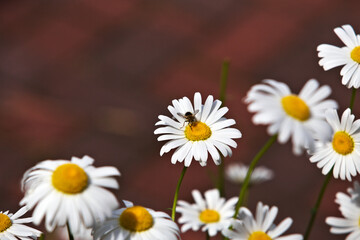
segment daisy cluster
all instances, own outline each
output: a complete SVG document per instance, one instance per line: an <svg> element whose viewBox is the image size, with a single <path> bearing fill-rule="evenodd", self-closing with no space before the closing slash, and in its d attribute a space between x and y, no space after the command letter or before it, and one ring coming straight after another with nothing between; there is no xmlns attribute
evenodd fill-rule
<svg viewBox="0 0 360 240"><path fill-rule="evenodd" d="M305 235L297 234L282 235L291 227L293 221L289 216L276 225L275 220L278 213L278 207L265 205L259 200L254 215L247 207L242 205L249 186L260 184L273 179L275 174L271 169L255 166L264 151L259 152L249 166L242 163L229 164L225 169L225 179L242 187L239 196L226 199L220 188L206 190L203 195L199 190L191 190L193 202L177 199L181 182L187 168L197 163L204 168L210 162L220 166L226 157L231 157L242 134L235 126L235 120L225 117L229 109L211 95L206 97L204 102L201 93L196 92L192 99L185 97L173 100L172 104L168 106L169 116L159 114L155 132L157 140L164 143L160 150L160 157L172 151L170 162L183 164L184 168L175 193L172 215L143 206L137 205L127 200L119 201L114 193L119 187L117 179L120 175L119 169L112 166L95 167L93 158L86 156L81 158L73 157L69 160L46 160L38 163L25 172L21 183L24 196L20 202L21 208L15 214L0 211L0 240L38 239L42 234L39 230L25 225L29 223L37 225L43 223L47 232L59 231L58 238L108 240L174 240L181 239L181 233L191 230L205 232L207 240L219 234L225 239L242 240L296 240L307 239L309 231ZM328 99L332 88L313 79L307 81L299 93L294 93L287 84L271 79L267 79L251 87L244 99L252 116L253 124L267 125L267 133L281 144L291 141L294 155L308 154L310 163L315 163L323 174L338 179L350 181L360 173L360 122L352 112L352 105L339 115L336 100ZM340 72L342 84L349 88L353 88L353 97L356 89L360 87L360 38L349 24L335 29L335 33L346 45L341 48L326 44L322 44L318 47L319 63L326 70L339 66L343 66ZM349 234L346 239L351 240L360 239L360 186L356 181L354 187L347 190L349 195L339 192L336 196L336 201L344 218L328 217L325 222L331 226L330 232L336 234ZM20 218L29 211L32 211L32 217ZM176 213L180 216L176 222Z"/></svg>

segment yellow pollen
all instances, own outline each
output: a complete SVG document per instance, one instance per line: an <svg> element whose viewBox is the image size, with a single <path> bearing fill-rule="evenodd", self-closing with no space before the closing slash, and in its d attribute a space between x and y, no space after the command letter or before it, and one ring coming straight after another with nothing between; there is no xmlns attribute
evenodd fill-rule
<svg viewBox="0 0 360 240"><path fill-rule="evenodd" d="M210 223L217 222L220 220L220 216L218 212L214 210L206 209L200 213L199 218L202 222L206 223Z"/></svg>
<svg viewBox="0 0 360 240"><path fill-rule="evenodd" d="M185 135L188 140L193 141L200 141L208 139L211 135L212 134L211 130L205 123L201 122L196 122L194 123L188 124L185 129Z"/></svg>
<svg viewBox="0 0 360 240"><path fill-rule="evenodd" d="M271 237L270 237L265 233L261 231L255 231L257 232L253 232L249 237L248 240L272 240Z"/></svg>
<svg viewBox="0 0 360 240"><path fill-rule="evenodd" d="M352 50L350 55L351 55L352 60L353 60L358 63L360 64L360 46L355 47L353 50Z"/></svg>
<svg viewBox="0 0 360 240"><path fill-rule="evenodd" d="M152 227L154 222L153 223L153 218L152 216L144 207L140 206L135 206L128 208L123 211L119 218L119 224L124 228L132 232L141 232L146 230Z"/></svg>
<svg viewBox="0 0 360 240"><path fill-rule="evenodd" d="M75 164L71 163L66 163L56 168L52 175L52 183L55 188L60 191L67 194L76 194L81 192L87 188L88 184L88 177L86 173L82 168Z"/></svg>
<svg viewBox="0 0 360 240"><path fill-rule="evenodd" d="M343 131L339 131L334 134L332 144L334 150L338 153L344 155L350 154L354 149L354 141L352 137L347 133Z"/></svg>
<svg viewBox="0 0 360 240"><path fill-rule="evenodd" d="M281 103L284 110L288 115L300 121L304 121L310 118L310 110L306 103L299 97L295 95L289 95L287 96L286 96L281 99Z"/></svg>
<svg viewBox="0 0 360 240"><path fill-rule="evenodd" d="M6 214L0 213L0 232L2 232L6 230L7 229L12 226L12 222L11 220Z"/></svg>

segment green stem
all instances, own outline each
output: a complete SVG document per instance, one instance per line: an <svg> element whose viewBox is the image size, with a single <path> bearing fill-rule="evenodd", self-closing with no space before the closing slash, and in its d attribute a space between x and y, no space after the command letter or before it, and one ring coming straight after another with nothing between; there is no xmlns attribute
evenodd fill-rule
<svg viewBox="0 0 360 240"><path fill-rule="evenodd" d="M219 99L222 103L223 106L225 104L226 96L226 89L228 77L229 67L230 63L229 60L225 59L222 64L221 75L220 92Z"/></svg>
<svg viewBox="0 0 360 240"><path fill-rule="evenodd" d="M352 94L351 98L350 107L349 107L351 111L352 111L355 99L356 94L356 90L358 89L353 88L352 90Z"/></svg>
<svg viewBox="0 0 360 240"><path fill-rule="evenodd" d="M68 232L69 240L74 240L73 234L72 234L68 221L66 225L67 225Z"/></svg>
<svg viewBox="0 0 360 240"><path fill-rule="evenodd" d="M312 229L317 213L318 209L320 205L324 194L327 186L331 178L332 174L332 170L327 174L317 200L315 205L311 210L311 215L310 220L308 224L307 228L305 232L303 240L307 240Z"/></svg>
<svg viewBox="0 0 360 240"><path fill-rule="evenodd" d="M219 99L222 103L222 107L225 103L226 97L226 89L228 77L229 67L230 64L229 60L225 59L222 64L221 75L220 90ZM221 154L221 162L219 166L218 167L218 174L217 187L220 193L220 197L225 195L224 172L224 158Z"/></svg>
<svg viewBox="0 0 360 240"><path fill-rule="evenodd" d="M175 223L176 206L177 206L178 195L181 184L187 169L188 168L184 166L180 177L178 181L174 197L173 205L172 210L172 219Z"/></svg>
<svg viewBox="0 0 360 240"><path fill-rule="evenodd" d="M224 158L221 154L221 162L219 166L218 167L218 172L217 189L219 190L220 196L224 197L225 196L224 179L225 170L224 169Z"/></svg>
<svg viewBox="0 0 360 240"><path fill-rule="evenodd" d="M207 230L206 232L206 240L210 240L210 236Z"/></svg>
<svg viewBox="0 0 360 240"><path fill-rule="evenodd" d="M276 140L277 138L277 133L270 138L255 156L252 161L250 165L246 176L242 186L241 190L239 194L239 198L235 208L235 212L233 217L236 218L237 214L238 214L239 210L243 203L245 198L248 186L249 186L250 180L251 175L257 164L259 160L264 154L271 146Z"/></svg>

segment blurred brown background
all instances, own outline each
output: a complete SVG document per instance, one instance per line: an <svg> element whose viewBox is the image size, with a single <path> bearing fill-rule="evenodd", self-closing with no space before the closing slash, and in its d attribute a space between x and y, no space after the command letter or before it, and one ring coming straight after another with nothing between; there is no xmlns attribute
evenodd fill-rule
<svg viewBox="0 0 360 240"><path fill-rule="evenodd" d="M339 69L324 72L318 65L316 46L322 43L343 45L333 32L333 28L350 23L358 34L360 30L359 15L360 1L354 0L184 0L174 1L116 0L32 1L0 1L0 149L1 163L0 178L0 209L16 211L22 196L19 185L23 172L39 161L47 159L69 159L73 156L89 155L96 159L95 166L114 165L121 171L120 186L117 197L158 210L169 212L167 208L171 207L175 187L183 165L169 163L172 152L159 157L161 145L153 133L158 114L168 114L167 107L173 99L188 96L191 100L195 91L200 91L205 96L211 94L218 98L221 63L225 57L231 60L226 104L230 109L227 117L234 118L243 134L231 158L225 160L225 164L232 162L248 163L268 138L265 127L254 126L242 100L250 87L267 77L285 82L297 93L308 79L314 78L333 87L332 98L337 99L342 111L349 105L351 91L340 84ZM275 170L275 180L252 188L248 205L252 211L258 201L279 206L280 211L276 223L289 215L295 222L289 232L303 233L324 178L315 165L310 163L307 156L296 157L292 155L290 144L283 145L275 144L259 163ZM336 191L344 191L353 184L335 179L329 185L310 239L344 239L346 235L332 236L323 220L328 216L341 216L334 201ZM194 161L186 174L179 197L192 202L191 189L204 191L214 187L208 176L217 170L211 159L204 169ZM182 235L183 240L204 239L204 233L187 233ZM229 184L225 187L227 197L238 195L239 187ZM354 108L355 115L360 116L359 95Z"/></svg>

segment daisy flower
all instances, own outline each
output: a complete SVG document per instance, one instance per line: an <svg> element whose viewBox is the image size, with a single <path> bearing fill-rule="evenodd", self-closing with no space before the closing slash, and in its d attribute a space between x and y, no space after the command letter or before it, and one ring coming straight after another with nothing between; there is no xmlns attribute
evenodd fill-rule
<svg viewBox="0 0 360 240"><path fill-rule="evenodd" d="M112 240L116 239L137 240L175 240L179 239L179 230L177 226L166 213L155 211L151 209L140 206L134 206L132 202L124 201L125 207L113 211L111 217L103 222L98 222L93 229L94 240Z"/></svg>
<svg viewBox="0 0 360 240"><path fill-rule="evenodd" d="M24 240L31 239L35 239L41 235L41 232L33 228L24 225L24 223L30 223L32 222L32 218L19 218L22 216L27 212L27 208L25 207L20 208L15 214L9 213L9 211L5 211L5 212L0 211L0 239L5 240L12 240L19 239Z"/></svg>
<svg viewBox="0 0 360 240"><path fill-rule="evenodd" d="M350 233L346 238L346 240L355 240L360 239L360 227L359 223L360 215L360 202L353 199L353 196L349 196L341 192L336 193L336 198L335 202L340 206L339 208L344 218L332 217L326 217L326 223L331 226L330 232L334 234L345 234ZM349 189L348 192L356 191L356 186L355 189ZM357 191L357 196L359 193Z"/></svg>
<svg viewBox="0 0 360 240"><path fill-rule="evenodd" d="M194 96L194 106L187 97L172 101L172 105L168 106L168 109L172 115L172 118L163 115L159 115L160 120L155 124L163 126L155 130L154 134L162 134L158 137L158 141L169 141L163 145L160 151L161 156L173 149L176 149L170 160L174 165L177 161L182 162L185 160L184 166L189 167L193 158L203 166L207 165L208 151L216 165L220 165L221 159L218 149L224 157L233 155L230 147L236 148L238 144L232 139L239 138L242 136L239 130L228 127L235 124L234 119L227 119L223 117L228 111L228 107L221 107L222 102L218 100L214 100L212 95L208 96L203 106L201 95L197 92Z"/></svg>
<svg viewBox="0 0 360 240"><path fill-rule="evenodd" d="M341 48L327 44L322 44L318 46L317 50L319 51L318 56L323 59L319 60L319 65L323 67L325 71L340 66L344 65L339 74L342 76L342 84L347 86L349 88L353 87L358 89L360 86L360 65L359 67L360 59L360 36L355 34L353 28L349 25L344 25L341 27L335 28L334 31L346 46Z"/></svg>
<svg viewBox="0 0 360 240"><path fill-rule="evenodd" d="M239 219L232 219L232 229L225 228L222 232L224 236L230 239L235 240L299 240L303 239L302 235L298 234L293 234L285 236L280 236L291 226L292 222L292 218L286 218L280 223L276 226L274 223L274 221L278 212L278 208L274 206L270 208L266 205L263 205L260 201L257 206L256 213L256 218L254 218L251 212L246 208L242 207L238 215Z"/></svg>
<svg viewBox="0 0 360 240"><path fill-rule="evenodd" d="M80 233L82 228L89 228L93 226L96 220L102 220L111 215L112 210L118 206L118 202L114 195L105 188L109 188L118 189L118 182L112 177L121 175L115 167L102 167L96 168L92 165L95 160L85 155L82 159L73 156L71 160L49 160L43 161L28 170L24 175L22 182L22 187L25 195L20 204L25 205L30 209L34 208L33 215L33 220L34 224L39 224L44 217L46 217L45 224L47 231L52 232L56 226L63 226L68 222L71 230L74 235Z"/></svg>
<svg viewBox="0 0 360 240"><path fill-rule="evenodd" d="M312 157L310 157L310 161L317 164L318 168L322 168L322 173L325 175L333 169L333 176L336 178L340 177L343 180L351 181L351 176L355 176L357 172L360 173L360 120L354 121L355 117L349 108L342 113L341 122L335 109L330 109L325 112L327 122L331 125L333 132L332 136L324 142L317 141L316 148L314 152Z"/></svg>
<svg viewBox="0 0 360 240"><path fill-rule="evenodd" d="M238 184L242 184L244 181L248 171L249 167L242 164L235 164L237 163L229 165L226 169L226 176L228 180L234 183ZM273 171L265 167L261 166L257 167L256 167L251 175L250 180L250 184L258 184L272 179L274 174Z"/></svg>
<svg viewBox="0 0 360 240"><path fill-rule="evenodd" d="M330 128L324 119L325 110L329 108L337 108L337 103L333 100L324 100L330 95L331 91L330 86L326 86L319 87L319 83L314 79L310 79L302 89L298 95L291 93L289 87L284 83L278 82L274 80L264 80L262 84L258 84L252 87L245 98L245 102L249 104L248 111L257 113L253 117L254 124L259 124L270 125L267 129L270 135L278 134L278 142L283 143L288 141L291 136L292 140L294 154L298 155L302 153L305 148L314 149L314 138L323 138L331 133Z"/></svg>
<svg viewBox="0 0 360 240"><path fill-rule="evenodd" d="M183 224L180 231L185 232L190 229L194 231L200 230L198 229L202 227L202 231L208 231L209 236L215 236L217 232L229 227L230 225L230 221L234 214L235 210L234 208L238 198L234 197L226 201L225 198L221 198L218 189L213 189L205 192L205 199L203 198L198 190L193 190L192 194L196 204L190 204L184 201L180 200L176 209L177 212L181 213L181 217L178 220L180 224Z"/></svg>

